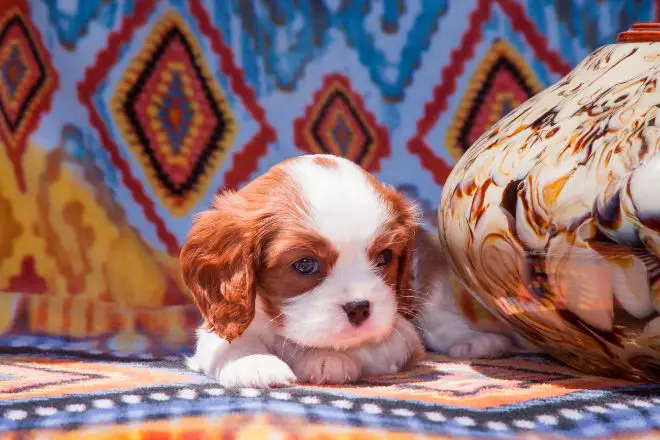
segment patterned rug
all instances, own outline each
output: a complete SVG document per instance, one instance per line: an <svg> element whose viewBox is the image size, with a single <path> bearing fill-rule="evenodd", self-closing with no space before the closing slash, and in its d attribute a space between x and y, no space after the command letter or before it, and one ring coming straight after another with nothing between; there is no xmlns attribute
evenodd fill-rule
<svg viewBox="0 0 660 440"><path fill-rule="evenodd" d="M396 375L371 379L346 387L326 387L304 386L269 390L241 389L229 392L203 376L185 370L180 359L150 361L134 358L121 359L92 354L76 355L55 349L49 352L35 352L32 348L6 348L0 358L0 438L79 438L184 439L211 438L256 440L270 438L314 439L341 438L361 439L390 438L486 438L510 437L515 434L529 438L555 438L559 436L602 438L649 435L660 428L660 386L635 384L618 380L584 376L540 356L528 355L489 361L461 362L434 355L413 370Z"/></svg>

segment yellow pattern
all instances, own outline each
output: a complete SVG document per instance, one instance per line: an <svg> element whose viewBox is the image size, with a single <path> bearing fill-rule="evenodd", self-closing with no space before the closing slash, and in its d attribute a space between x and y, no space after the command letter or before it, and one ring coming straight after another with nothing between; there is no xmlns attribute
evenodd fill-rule
<svg viewBox="0 0 660 440"><path fill-rule="evenodd" d="M24 259L33 258L36 276L45 280L46 292L36 292L25 295L6 293L0 294L0 334L9 331L18 312L17 304L24 298L27 331L55 335L82 337L121 332L130 340L136 327L149 328L172 340L183 340L185 328L180 308L171 306L189 304L179 272L178 259L155 249L143 240L128 222L122 209L116 204L105 186L101 184L102 173L92 165L70 157L61 146L49 151L37 145L31 145L25 153L27 191L21 192L13 180L6 178L0 190L0 290L7 291L11 285L11 280L21 273ZM7 156L0 154L0 173L6 175L12 168ZM161 306L167 306L165 315ZM163 318L171 319L166 325Z"/></svg>

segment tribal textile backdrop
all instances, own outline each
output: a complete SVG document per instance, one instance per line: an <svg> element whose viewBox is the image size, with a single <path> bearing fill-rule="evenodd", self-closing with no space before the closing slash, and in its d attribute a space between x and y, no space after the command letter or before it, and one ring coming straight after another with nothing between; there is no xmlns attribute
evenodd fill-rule
<svg viewBox="0 0 660 440"><path fill-rule="evenodd" d="M0 292L0 334L4 345L35 345L45 335L83 351L163 354L189 347L191 330L199 321L180 280L177 255L194 213L206 207L221 188L237 188L282 159L308 152L327 152L348 157L421 202L432 223L443 183L455 161L492 122L561 76L597 46L614 41L617 33L636 21L653 21L659 13L658 1L442 0L399 1L209 0L2 0L0 17Z"/></svg>
<svg viewBox="0 0 660 440"><path fill-rule="evenodd" d="M193 330L200 322L179 275L178 252L195 213L206 208L221 188L237 188L285 158L313 151L346 156L420 202L430 223L434 223L442 185L456 160L494 121L565 74L594 48L611 42L633 22L659 20L660 0L61 0L0 0L0 439L28 438L191 439L342 438L356 440L432 438L499 438L524 433L547 439L560 435L629 439L660 433L660 386L585 376L537 355L468 362L431 355L413 370L344 387L294 387L276 390L222 390L213 380L186 370L179 355L191 351ZM492 328L498 324L457 285L454 289L464 313L478 326Z"/></svg>

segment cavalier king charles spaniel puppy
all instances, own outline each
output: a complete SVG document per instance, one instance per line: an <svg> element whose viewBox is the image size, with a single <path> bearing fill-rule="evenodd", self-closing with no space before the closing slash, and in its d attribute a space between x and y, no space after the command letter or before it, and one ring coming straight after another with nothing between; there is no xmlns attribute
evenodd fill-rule
<svg viewBox="0 0 660 440"><path fill-rule="evenodd" d="M424 358L423 342L429 349L455 357L494 357L510 350L512 342L503 335L473 331L458 311L449 287L448 272L436 236L421 228L416 206L349 160L329 155L307 155L284 161L237 192L226 192L218 197L210 210L198 214L180 255L184 280L205 320L198 330L196 352L187 361L189 367L217 379L225 387L272 387L296 383L339 384L353 382L362 377L393 374Z"/></svg>

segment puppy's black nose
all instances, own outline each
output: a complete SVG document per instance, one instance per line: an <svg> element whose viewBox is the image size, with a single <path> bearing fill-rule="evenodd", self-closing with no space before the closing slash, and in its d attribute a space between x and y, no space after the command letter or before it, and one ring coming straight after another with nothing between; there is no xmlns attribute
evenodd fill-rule
<svg viewBox="0 0 660 440"><path fill-rule="evenodd" d="M368 318L370 314L370 302L365 300L361 301L355 301L346 303L342 306L347 316L349 321L356 326L358 326Z"/></svg>

